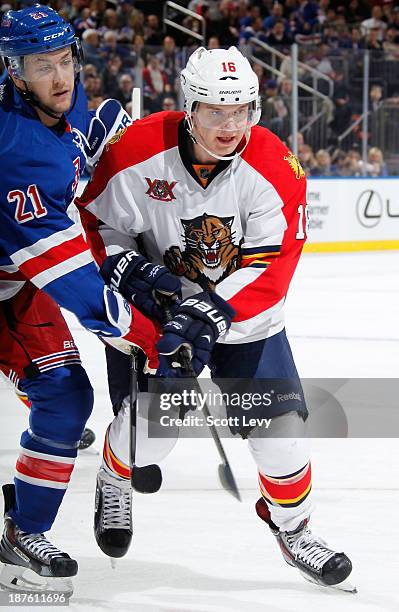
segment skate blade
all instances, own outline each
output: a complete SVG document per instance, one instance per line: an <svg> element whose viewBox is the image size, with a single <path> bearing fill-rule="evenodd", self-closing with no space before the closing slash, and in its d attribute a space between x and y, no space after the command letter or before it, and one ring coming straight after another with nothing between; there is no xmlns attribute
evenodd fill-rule
<svg viewBox="0 0 399 612"><path fill-rule="evenodd" d="M355 594L358 592L356 587L350 583L347 579L340 583L335 585L326 585L312 578L308 575L300 571L300 574L309 582L323 588L331 589L350 593Z"/></svg>
<svg viewBox="0 0 399 612"><path fill-rule="evenodd" d="M36 592L43 593L55 593L62 594L67 598L71 597L73 593L73 586L71 578L43 577L37 574L31 569L9 564L3 564L0 574L0 587L6 590L14 590L19 592L28 593Z"/></svg>
<svg viewBox="0 0 399 612"><path fill-rule="evenodd" d="M117 565L117 559L112 557L109 557L110 559L111 568L114 570L116 569Z"/></svg>

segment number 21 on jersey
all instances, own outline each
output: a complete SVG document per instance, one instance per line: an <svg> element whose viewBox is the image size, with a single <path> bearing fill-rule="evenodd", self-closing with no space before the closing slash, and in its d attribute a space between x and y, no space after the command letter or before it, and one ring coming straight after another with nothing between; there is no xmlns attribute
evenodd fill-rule
<svg viewBox="0 0 399 612"><path fill-rule="evenodd" d="M298 224L298 230L295 237L299 240L302 240L306 238L308 234L309 223L308 210L305 204L300 204L297 209L299 215Z"/></svg>
<svg viewBox="0 0 399 612"><path fill-rule="evenodd" d="M30 184L27 190L27 196L33 208L33 213L31 210L27 210L27 205L26 207L27 199L26 194L22 191L17 189L10 191L7 195L7 199L9 203L16 203L15 218L18 223L21 224L34 219L35 217L39 218L47 215L47 210L41 201L36 184Z"/></svg>

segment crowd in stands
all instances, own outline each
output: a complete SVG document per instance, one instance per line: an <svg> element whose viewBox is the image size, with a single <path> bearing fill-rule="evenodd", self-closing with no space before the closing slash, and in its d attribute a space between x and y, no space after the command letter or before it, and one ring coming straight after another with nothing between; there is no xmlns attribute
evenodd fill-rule
<svg viewBox="0 0 399 612"><path fill-rule="evenodd" d="M356 176L365 173L360 158L361 132L354 133L344 150L340 147L339 137L361 112L362 92L351 89L353 84L361 81L364 50L371 49L375 58L383 57L384 68L377 62L371 70L370 111L376 114L386 102L399 105L399 2L391 0L279 0L174 0L204 18L206 25L206 42L208 49L236 45L249 56L255 39L282 52L287 57L278 64L279 74L269 72L259 63L253 64L259 79L262 98L262 123L286 141L290 130L292 75L290 48L293 42L299 43L299 80L316 86L305 66L313 67L328 78L318 81L316 87L326 97L328 138L320 149L303 142L299 153L308 175L323 175ZM162 16L163 2L147 0L41 0L41 4L49 4L73 25L82 42L85 58L83 81L91 108L97 108L106 97L115 97L130 111L132 88L138 84L143 90L144 113L180 108L179 91L179 74L192 51L200 44L198 40L175 29L163 27ZM369 138L370 147L367 173L380 176L387 172L381 152ZM175 11L171 18L192 31L201 31L200 21ZM0 7L0 15L10 8L16 9L34 4L34 0L5 0ZM266 50L257 47L259 60L265 59ZM334 88L328 92L328 79ZM308 115L311 111L301 110L302 114Z"/></svg>

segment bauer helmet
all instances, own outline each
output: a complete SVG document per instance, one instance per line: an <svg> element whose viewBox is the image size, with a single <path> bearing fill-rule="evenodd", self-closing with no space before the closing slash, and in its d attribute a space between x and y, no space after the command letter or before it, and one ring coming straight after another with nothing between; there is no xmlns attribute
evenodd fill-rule
<svg viewBox="0 0 399 612"><path fill-rule="evenodd" d="M205 149L218 159L232 159L243 152L248 143L250 135L250 128L259 122L261 111L259 95L259 81L249 62L236 47L232 46L228 49L219 49L207 50L203 47L196 50L190 57L186 67L181 74L181 84L185 101L184 105L189 132L193 140L205 148L193 135L193 114L198 103L221 105L227 105L248 104L248 112L246 122L246 142L241 151L230 156L219 156Z"/></svg>
<svg viewBox="0 0 399 612"><path fill-rule="evenodd" d="M36 4L35 5L16 11L11 10L5 13L0 24L0 56L4 59L6 66L10 68L13 76L22 80L26 80L23 57L29 55L50 52L70 46L73 54L75 75L82 69L83 56L79 39L75 37L74 29L55 11L49 7Z"/></svg>

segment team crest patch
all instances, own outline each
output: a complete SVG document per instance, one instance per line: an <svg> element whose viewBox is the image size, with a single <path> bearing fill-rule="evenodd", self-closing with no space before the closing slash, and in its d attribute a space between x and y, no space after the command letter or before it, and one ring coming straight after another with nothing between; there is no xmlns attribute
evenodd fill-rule
<svg viewBox="0 0 399 612"><path fill-rule="evenodd" d="M30 13L30 15L33 19L38 20L48 17L48 14L43 12L36 12L34 13Z"/></svg>
<svg viewBox="0 0 399 612"><path fill-rule="evenodd" d="M300 163L298 158L291 152L290 151L289 155L284 157L284 160L288 162L295 175L298 180L304 177L305 177L305 173Z"/></svg>
<svg viewBox="0 0 399 612"><path fill-rule="evenodd" d="M182 251L179 246L171 246L164 254L164 264L176 275L185 277L198 285L205 291L211 291L215 289L216 285L240 267L240 253L239 244L235 244L235 233L231 230L235 217L221 217L205 214L193 219L185 220L181 219L182 229L182 239L184 246Z"/></svg>
<svg viewBox="0 0 399 612"><path fill-rule="evenodd" d="M146 180L149 187L145 194L152 198L156 200L165 202L169 202L176 199L173 190L178 181L169 182L163 179L151 179L145 176L145 180Z"/></svg>
<svg viewBox="0 0 399 612"><path fill-rule="evenodd" d="M124 128L120 130L112 137L110 139L106 144L106 150L108 150L109 146L114 144L118 142L126 132L127 128Z"/></svg>

